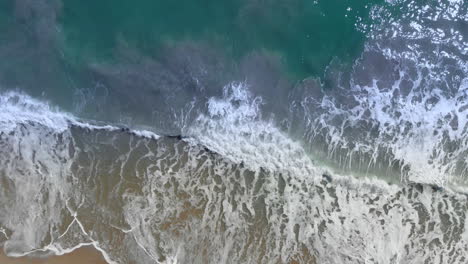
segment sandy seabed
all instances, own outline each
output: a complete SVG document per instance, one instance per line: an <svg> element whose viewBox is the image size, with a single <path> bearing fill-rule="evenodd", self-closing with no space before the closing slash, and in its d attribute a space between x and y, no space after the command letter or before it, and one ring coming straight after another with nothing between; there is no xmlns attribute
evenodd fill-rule
<svg viewBox="0 0 468 264"><path fill-rule="evenodd" d="M59 256L53 256L45 258L35 258L27 257L15 258L7 257L0 249L0 263L3 264L107 264L103 257L101 253L95 249L91 247L83 247L76 250L68 254L63 255Z"/></svg>

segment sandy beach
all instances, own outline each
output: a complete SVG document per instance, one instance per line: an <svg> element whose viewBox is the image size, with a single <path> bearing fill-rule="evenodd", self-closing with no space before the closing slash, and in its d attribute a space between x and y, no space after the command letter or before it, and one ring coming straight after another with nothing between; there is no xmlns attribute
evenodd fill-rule
<svg viewBox="0 0 468 264"><path fill-rule="evenodd" d="M53 256L46 258L35 258L27 257L15 258L7 257L1 250L0 255L0 263L3 264L107 264L100 252L91 247L84 247L76 250L68 254L63 255L59 256Z"/></svg>

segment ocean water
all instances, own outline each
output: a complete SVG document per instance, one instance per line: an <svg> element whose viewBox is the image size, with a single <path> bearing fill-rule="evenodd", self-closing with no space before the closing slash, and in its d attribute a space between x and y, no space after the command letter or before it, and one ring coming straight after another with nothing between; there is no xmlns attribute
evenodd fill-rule
<svg viewBox="0 0 468 264"><path fill-rule="evenodd" d="M0 244L8 257L61 255L81 247L95 246L109 263L464 263L468 261L467 185L468 171L468 3L462 0L328 1L277 0L197 1L118 1L0 0Z"/></svg>

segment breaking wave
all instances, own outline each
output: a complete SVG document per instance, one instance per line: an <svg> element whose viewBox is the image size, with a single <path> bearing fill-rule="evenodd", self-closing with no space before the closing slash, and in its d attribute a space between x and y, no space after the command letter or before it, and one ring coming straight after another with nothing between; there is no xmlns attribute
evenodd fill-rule
<svg viewBox="0 0 468 264"><path fill-rule="evenodd" d="M264 109L274 109L270 98L256 92L248 81L228 83L220 96L209 96L205 103L193 102L182 115L181 136L161 136L149 131L81 119L21 92L4 92L0 95L0 244L9 256L64 254L85 245L92 245L102 252L109 263L437 263L466 263L468 250L467 197L462 191L467 181L468 121L467 6L462 0L450 0L427 5L416 1L393 1L371 9L372 25L356 25L369 34L363 53L350 70L334 59L322 79L305 79L287 93L287 114L270 113Z"/></svg>

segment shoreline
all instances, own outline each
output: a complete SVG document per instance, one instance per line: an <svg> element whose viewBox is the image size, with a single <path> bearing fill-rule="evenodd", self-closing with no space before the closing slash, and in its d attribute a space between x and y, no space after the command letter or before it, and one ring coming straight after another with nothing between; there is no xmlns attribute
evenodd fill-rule
<svg viewBox="0 0 468 264"><path fill-rule="evenodd" d="M44 258L32 257L27 256L21 257L10 257L6 256L2 249L0 252L0 263L5 264L69 264L108 264L104 258L101 252L91 246L85 246L72 251L72 252L62 255L57 255Z"/></svg>

